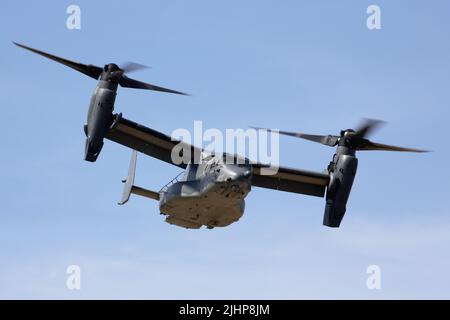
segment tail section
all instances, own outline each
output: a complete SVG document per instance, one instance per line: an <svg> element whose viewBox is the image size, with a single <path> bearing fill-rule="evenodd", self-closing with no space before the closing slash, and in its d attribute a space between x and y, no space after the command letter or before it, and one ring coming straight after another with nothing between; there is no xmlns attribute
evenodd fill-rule
<svg viewBox="0 0 450 320"><path fill-rule="evenodd" d="M129 168L128 175L126 179L122 181L124 184L124 188L122 198L118 204L123 205L128 202L131 194L134 194L153 199L158 201L160 197L158 192L151 191L134 185L134 180L136 168L137 158L137 151L133 150Z"/></svg>

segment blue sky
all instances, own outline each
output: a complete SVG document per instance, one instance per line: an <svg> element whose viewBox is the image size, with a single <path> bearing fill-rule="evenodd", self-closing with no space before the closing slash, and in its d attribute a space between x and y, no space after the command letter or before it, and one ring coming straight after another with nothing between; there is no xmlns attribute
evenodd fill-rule
<svg viewBox="0 0 450 320"><path fill-rule="evenodd" d="M450 260L448 249L450 240L448 146L450 52L448 14L450 7L447 1L434 1L432 6L425 1L215 1L77 1L41 2L8 1L3 4L0 39L1 58L0 97L3 136L1 164L2 196L0 215L0 298L291 298L450 298ZM136 75L138 79L191 93L190 98L121 88L115 107L126 117L169 134L176 128L192 129L194 120L202 120L206 128L245 128L250 125L326 134L357 125L362 117L382 119L389 123L373 136L374 141L434 150L430 154L360 153L358 173L342 227L334 231L321 225L324 199L254 188L247 198L246 212L240 221L226 228L210 230L185 230L164 223L156 202L135 197L124 207L117 206L130 155L130 150L107 141L99 160L94 164L83 161L84 135L82 128L95 81L69 69L13 46L15 40L74 60L101 65L110 62L136 61L153 67ZM331 159L333 149L282 136L280 148L282 165L322 171ZM138 160L137 183L157 190L180 171L176 168L143 155ZM66 267L75 263L82 269L82 289L74 292L66 289ZM366 7L372 3L381 6L382 30L370 31L366 28ZM382 268L382 290L366 289L366 267L375 264ZM66 29L66 7L74 2L81 7L81 30Z"/></svg>

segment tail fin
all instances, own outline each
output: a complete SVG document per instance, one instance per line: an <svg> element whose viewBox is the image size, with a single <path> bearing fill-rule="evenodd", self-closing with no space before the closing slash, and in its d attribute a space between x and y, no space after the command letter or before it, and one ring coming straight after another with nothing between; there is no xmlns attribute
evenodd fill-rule
<svg viewBox="0 0 450 320"><path fill-rule="evenodd" d="M156 200L159 200L159 193L150 190L144 189L134 185L134 180L136 168L137 156L137 151L133 150L129 168L128 175L126 179L122 181L125 184L121 201L117 204L121 205L125 204L129 200L131 193Z"/></svg>

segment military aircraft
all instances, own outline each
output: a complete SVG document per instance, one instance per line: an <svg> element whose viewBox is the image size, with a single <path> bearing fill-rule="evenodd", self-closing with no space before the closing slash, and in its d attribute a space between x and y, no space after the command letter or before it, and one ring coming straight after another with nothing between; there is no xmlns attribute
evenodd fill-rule
<svg viewBox="0 0 450 320"><path fill-rule="evenodd" d="M172 139L167 135L124 118L121 113L114 115L114 104L118 86L158 91L186 95L181 92L138 81L128 77L124 74L145 67L139 64L129 63L122 67L112 63L106 64L103 68L71 61L18 43L13 44L63 64L97 80L98 84L92 96L88 110L87 123L84 127L86 138L84 160L94 162L100 153L105 138L133 149L128 175L124 181L124 191L120 204L126 203L132 193L158 201L161 214L166 215L166 222L177 226L194 229L204 226L208 228L224 227L239 220L245 209L245 198L253 186L326 198L323 225L331 227L339 227L346 211L346 206L357 168L356 151L373 150L420 152L426 152L425 150L397 147L373 142L365 138L382 122L375 120L368 120L356 130L349 129L340 131L340 135L312 135L279 130L280 134L302 138L336 148L336 151L325 173L307 171L279 166L270 176L262 172L271 166L265 164L257 163L236 155L210 153L198 147ZM184 169L183 173L172 180L157 192L145 189L134 185L137 156L137 151ZM188 161L177 162L172 159L172 151L179 144L184 146L183 150L191 150Z"/></svg>

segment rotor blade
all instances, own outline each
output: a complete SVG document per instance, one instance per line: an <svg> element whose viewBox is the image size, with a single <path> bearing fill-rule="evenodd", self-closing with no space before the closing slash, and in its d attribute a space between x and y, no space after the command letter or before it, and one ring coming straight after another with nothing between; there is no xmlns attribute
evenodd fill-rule
<svg viewBox="0 0 450 320"><path fill-rule="evenodd" d="M150 68L150 67L140 64L132 62L125 62L121 67L121 68L124 72L125 73L129 73L144 69L146 69Z"/></svg>
<svg viewBox="0 0 450 320"><path fill-rule="evenodd" d="M331 146L335 146L338 142L339 138L338 136L326 135L320 135L300 134L300 133L296 136L310 141L311 141L320 143L324 145Z"/></svg>
<svg viewBox="0 0 450 320"><path fill-rule="evenodd" d="M370 135L375 129L384 123L384 121L371 119L365 119L364 123L356 130L356 134L363 138Z"/></svg>
<svg viewBox="0 0 450 320"><path fill-rule="evenodd" d="M335 146L338 142L339 137L338 136L326 135L315 135L299 133L286 131L276 131L272 129L261 128L253 127L254 129L261 130L266 130L272 132L277 132L280 134L300 138L319 143L329 146Z"/></svg>
<svg viewBox="0 0 450 320"><path fill-rule="evenodd" d="M390 151L411 152L419 152L417 153L430 152L427 150L417 149L411 148L407 148L389 145L378 143L376 143L369 141L368 142L361 146L357 147L358 152L359 151L369 151L373 150L386 151Z"/></svg>
<svg viewBox="0 0 450 320"><path fill-rule="evenodd" d="M184 95L188 95L188 94L173 90L161 87L146 83L124 76L123 75L119 81L119 83L122 87L126 87L140 89L145 89L149 90L165 92Z"/></svg>
<svg viewBox="0 0 450 320"><path fill-rule="evenodd" d="M56 61L78 71L95 79L98 79L102 72L102 68L98 67L94 65L86 65L81 63L75 62L44 52L24 45L14 42L15 45L43 56L49 59Z"/></svg>

